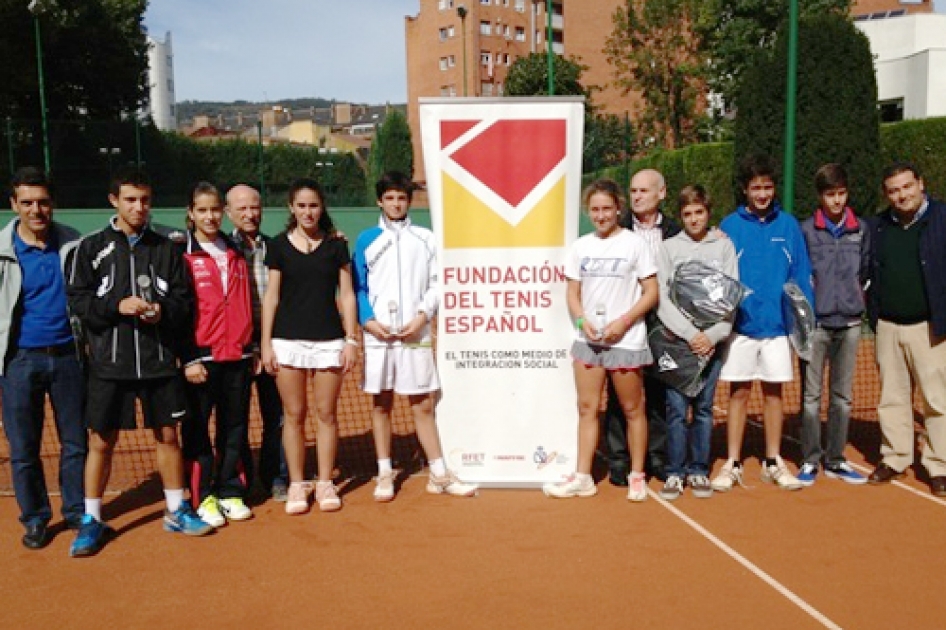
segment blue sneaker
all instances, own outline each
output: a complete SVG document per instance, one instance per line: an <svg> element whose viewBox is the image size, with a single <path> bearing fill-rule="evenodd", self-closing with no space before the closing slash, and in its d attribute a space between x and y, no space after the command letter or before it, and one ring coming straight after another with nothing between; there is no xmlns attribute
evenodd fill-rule
<svg viewBox="0 0 946 630"><path fill-rule="evenodd" d="M808 487L812 486L816 480L818 473L818 465L806 462L802 464L796 477L797 479L803 486Z"/></svg>
<svg viewBox="0 0 946 630"><path fill-rule="evenodd" d="M854 485L861 485L867 483L867 478L853 469L850 464L846 462L845 462L825 468L825 475L830 478L839 479L847 483Z"/></svg>
<svg viewBox="0 0 946 630"><path fill-rule="evenodd" d="M114 534L114 530L105 523L97 520L92 516L87 514L82 517L76 537L69 550L70 557L85 557L94 555L102 549L109 538Z"/></svg>
<svg viewBox="0 0 946 630"><path fill-rule="evenodd" d="M175 533L182 533L189 536L202 536L210 533L214 531L214 527L204 521L194 512L189 503L185 501L181 505L177 510L172 513L166 509L164 513L163 526L165 531Z"/></svg>

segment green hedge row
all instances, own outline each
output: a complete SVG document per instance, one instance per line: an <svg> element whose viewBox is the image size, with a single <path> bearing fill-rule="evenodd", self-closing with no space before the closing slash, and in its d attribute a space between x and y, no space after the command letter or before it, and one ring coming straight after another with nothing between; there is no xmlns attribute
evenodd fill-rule
<svg viewBox="0 0 946 630"><path fill-rule="evenodd" d="M667 180L668 193L667 208L675 208L675 194L686 184L701 183L708 189L714 201L714 220L718 221L736 207L734 172L735 157L732 142L692 145L678 150L658 152L631 163L630 173L646 168L654 168L662 172ZM927 190L934 197L946 200L946 117L885 124L880 127L881 163L885 166L895 161L911 161L924 174ZM625 167L614 167L599 173L605 177L611 177L621 181L627 176ZM795 173L798 178L813 178L813 173Z"/></svg>

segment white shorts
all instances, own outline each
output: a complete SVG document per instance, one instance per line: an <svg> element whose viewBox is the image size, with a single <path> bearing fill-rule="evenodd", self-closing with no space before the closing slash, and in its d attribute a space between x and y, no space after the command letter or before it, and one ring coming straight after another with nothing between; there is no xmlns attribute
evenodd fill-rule
<svg viewBox="0 0 946 630"><path fill-rule="evenodd" d="M794 379L793 370L792 353L788 337L784 336L765 339L755 339L736 334L731 337L724 352L723 362L719 378L724 381L733 382L749 382L757 380L772 383L787 383Z"/></svg>
<svg viewBox="0 0 946 630"><path fill-rule="evenodd" d="M391 391L403 395L413 395L430 393L441 389L433 354L432 348L428 346L366 346L364 350L364 371L363 390L370 394L378 394L384 391Z"/></svg>
<svg viewBox="0 0 946 630"><path fill-rule="evenodd" d="M305 369L327 369L341 367L341 353L345 345L345 340L341 339L325 341L316 341L273 339L272 345L278 364L290 367Z"/></svg>

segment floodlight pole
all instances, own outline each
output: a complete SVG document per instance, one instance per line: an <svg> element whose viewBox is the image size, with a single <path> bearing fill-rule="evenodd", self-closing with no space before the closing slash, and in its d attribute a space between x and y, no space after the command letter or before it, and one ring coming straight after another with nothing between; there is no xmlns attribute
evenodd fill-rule
<svg viewBox="0 0 946 630"><path fill-rule="evenodd" d="M794 209L796 119L797 83L798 49L798 31L799 13L798 0L789 0L788 61L786 95L786 107L784 147L783 182L782 204L784 208L790 215Z"/></svg>
<svg viewBox="0 0 946 630"><path fill-rule="evenodd" d="M32 0L28 6L29 10L33 16L35 37L38 77L43 144L44 164L45 170L48 175L51 171L48 130L47 110L46 103L44 73L41 38L41 32L38 12L41 8L38 0Z"/></svg>
<svg viewBox="0 0 946 630"><path fill-rule="evenodd" d="M546 0L547 24L547 51L548 73L548 95L553 97L555 93L554 80L554 64L552 10L552 0Z"/></svg>
<svg viewBox="0 0 946 630"><path fill-rule="evenodd" d="M467 57L466 30L465 25L465 21L468 11L464 5L459 5L457 8L457 14L461 21L462 54L463 72L463 96L468 96Z"/></svg>

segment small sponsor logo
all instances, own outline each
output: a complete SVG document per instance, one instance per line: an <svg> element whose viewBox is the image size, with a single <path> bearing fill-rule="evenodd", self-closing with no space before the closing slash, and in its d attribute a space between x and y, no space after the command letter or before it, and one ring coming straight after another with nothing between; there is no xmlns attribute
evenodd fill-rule
<svg viewBox="0 0 946 630"><path fill-rule="evenodd" d="M517 462L526 461L526 457L520 454L518 455L496 455L492 458L497 461L506 461Z"/></svg>
<svg viewBox="0 0 946 630"><path fill-rule="evenodd" d="M559 454L555 451L546 451L541 445L538 446L533 454L533 462L537 465L537 469L541 470L545 467L553 463L560 459Z"/></svg>
<svg viewBox="0 0 946 630"><path fill-rule="evenodd" d="M463 452L460 456L460 462L462 467L480 467L485 465L486 454L481 452Z"/></svg>

